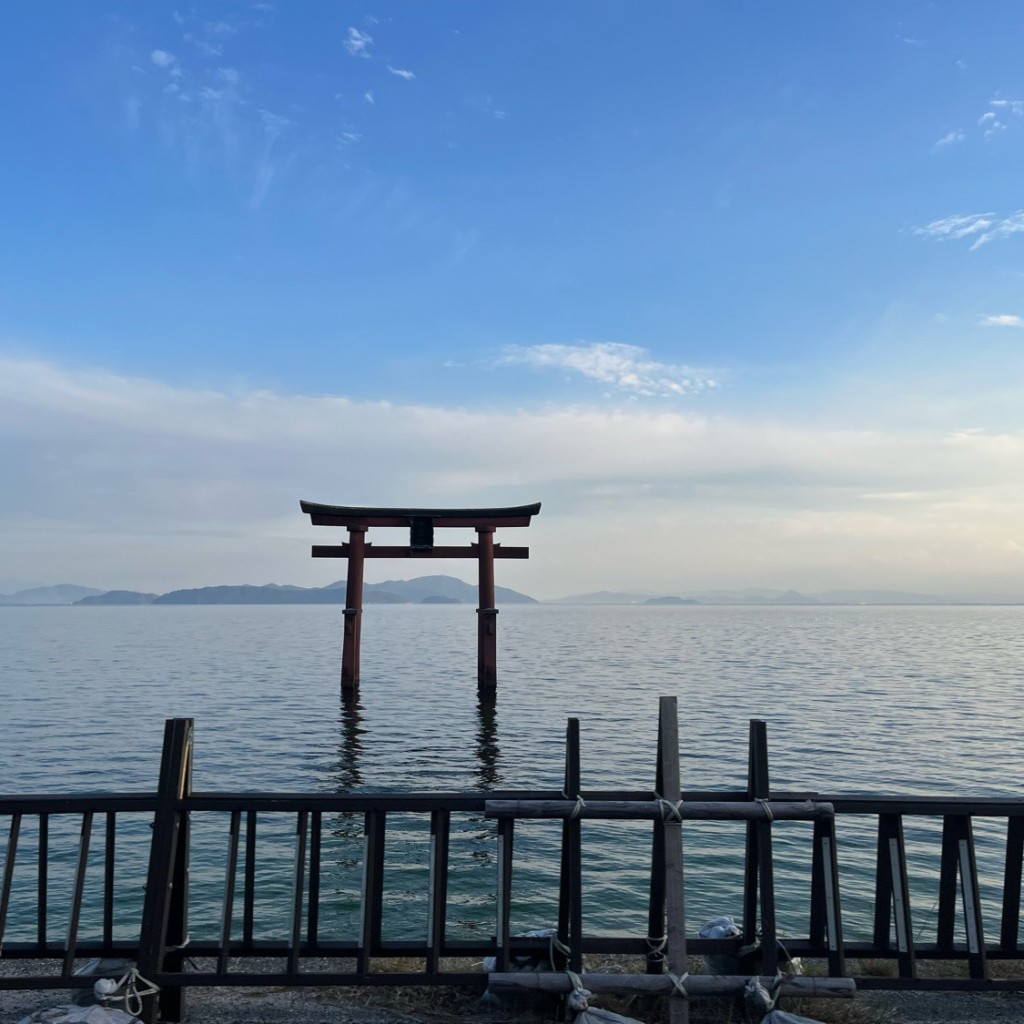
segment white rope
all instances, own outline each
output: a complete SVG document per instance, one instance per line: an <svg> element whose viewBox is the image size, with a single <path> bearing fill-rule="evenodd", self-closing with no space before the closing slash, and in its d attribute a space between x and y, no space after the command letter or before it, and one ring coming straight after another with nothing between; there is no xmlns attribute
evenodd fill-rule
<svg viewBox="0 0 1024 1024"><path fill-rule="evenodd" d="M769 804L768 798L757 798L756 802L762 805L769 823L774 820L774 816Z"/></svg>
<svg viewBox="0 0 1024 1024"><path fill-rule="evenodd" d="M555 958L555 952L557 951L568 958L571 954L571 949L558 938L557 931L553 931L550 937L549 952L549 961L552 972L556 971Z"/></svg>
<svg viewBox="0 0 1024 1024"><path fill-rule="evenodd" d="M655 793L655 795L662 813L662 820L667 823L681 823L683 819L681 811L683 801L672 802Z"/></svg>
<svg viewBox="0 0 1024 1024"><path fill-rule="evenodd" d="M664 954L667 944L667 935L662 935L658 940L650 936L645 937L649 950L649 954L652 958L656 958L660 960L664 959Z"/></svg>
<svg viewBox="0 0 1024 1024"><path fill-rule="evenodd" d="M667 977L671 978L674 988L674 994L684 999L688 999L689 995L685 987L684 982L690 976L688 971L680 975L675 975L667 972Z"/></svg>
<svg viewBox="0 0 1024 1024"><path fill-rule="evenodd" d="M126 1010L131 1016L138 1017L142 1014L142 998L160 992L159 986L143 977L134 966L118 981L114 982L107 978L101 978L94 985L94 993L102 1006L110 1002L123 1002ZM114 994L123 987L124 995ZM139 981L148 987L140 989L138 985Z"/></svg>
<svg viewBox="0 0 1024 1024"><path fill-rule="evenodd" d="M585 802L581 796L577 795L575 805L571 812L570 817L572 819L579 818L586 806Z"/></svg>

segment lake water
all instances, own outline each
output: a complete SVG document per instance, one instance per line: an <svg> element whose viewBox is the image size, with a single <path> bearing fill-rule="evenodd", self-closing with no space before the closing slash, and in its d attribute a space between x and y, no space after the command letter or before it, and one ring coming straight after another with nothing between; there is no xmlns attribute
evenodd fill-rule
<svg viewBox="0 0 1024 1024"><path fill-rule="evenodd" d="M581 718L583 788L652 788L659 695L679 697L683 787L735 789L745 785L747 722L766 718L775 788L846 792L1017 796L1024 763L1020 733L1024 715L1024 608L930 607L628 607L508 606L499 615L498 701L493 713L480 712L475 692L475 610L460 606L369 606L364 613L362 679L358 703L346 705L339 699L340 608L328 606L0 608L1 793L153 790L165 717L195 717L195 790L450 790L561 786L565 717ZM586 931L645 934L649 824L584 824ZM688 920L741 911L740 825L686 827ZM451 935L461 938L493 927L493 830L489 822L454 821ZM419 935L424 927L427 835L418 818L389 826L385 938ZM552 920L551 884L557 870L557 824L543 821L518 826L514 929L543 926ZM360 822L338 820L325 861L326 925L349 937L358 914ZM871 894L874 842L868 820L840 823L839 851L849 938L864 933ZM810 828L782 823L775 828L781 928L805 933ZM195 832L193 935L215 935L225 839L222 824ZM906 821L916 927L933 928L939 844L932 822ZM261 864L261 934L280 934L288 901L288 828L267 822L267 849L281 853ZM996 922L1003 824L976 822L987 921ZM118 869L123 880L141 883L147 837L142 822L128 823ZM29 873L16 888L7 936L13 940L29 920L34 880ZM75 824L67 822L66 850L58 849L62 825L55 820L53 882L58 889L73 860ZM31 865L33 836L30 822L17 858ZM118 919L129 929L132 908L122 907Z"/></svg>

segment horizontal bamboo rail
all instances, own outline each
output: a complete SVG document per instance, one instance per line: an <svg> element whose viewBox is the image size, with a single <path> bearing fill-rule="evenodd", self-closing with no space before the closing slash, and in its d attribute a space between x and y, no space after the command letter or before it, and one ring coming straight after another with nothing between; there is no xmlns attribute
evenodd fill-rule
<svg viewBox="0 0 1024 1024"><path fill-rule="evenodd" d="M487 817L506 817L541 819L580 818L584 819L688 821L707 820L726 821L745 820L810 821L834 818L834 809L830 804L811 801L682 801L673 802L657 799L646 801L605 800L577 801L534 799L486 800L485 813Z"/></svg>

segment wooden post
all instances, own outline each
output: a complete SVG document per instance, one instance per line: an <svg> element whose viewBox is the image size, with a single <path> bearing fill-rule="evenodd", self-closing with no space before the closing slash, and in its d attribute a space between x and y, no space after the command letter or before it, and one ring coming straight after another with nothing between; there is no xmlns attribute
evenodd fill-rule
<svg viewBox="0 0 1024 1024"><path fill-rule="evenodd" d="M187 935L188 873L188 838L187 812L179 810L178 802L191 792L193 719L170 719L166 721L158 791L159 802L155 814L139 945L139 970L143 977L152 979L166 970L180 973L183 957L180 949ZM158 997L145 996L141 1017L148 1024L155 1024L158 1014L163 1021L178 1022L185 1017L184 989L165 985Z"/></svg>
<svg viewBox="0 0 1024 1024"><path fill-rule="evenodd" d="M498 612L495 606L494 563L494 526L477 526L479 569L478 646L478 691L482 693L496 691L496 617Z"/></svg>
<svg viewBox="0 0 1024 1024"><path fill-rule="evenodd" d="M346 581L346 605L344 611L344 624L341 684L343 689L357 689L359 684L361 624L366 526L349 525L348 570Z"/></svg>
<svg viewBox="0 0 1024 1024"><path fill-rule="evenodd" d="M567 960L562 950L556 949L553 955L556 965L561 968L567 967L578 974L582 969L582 883L581 828L578 814L574 813L563 821L562 829L557 937L562 946L571 949ZM568 799L579 799L581 783L579 718L571 717L567 721L565 769L563 794Z"/></svg>
<svg viewBox="0 0 1024 1024"><path fill-rule="evenodd" d="M778 967L778 948L776 926L772 840L772 813L766 808L764 818L749 821L747 828L747 852L745 870L743 940L745 944L753 942L757 935L756 922L760 921L760 969L767 974L774 974ZM770 799L770 781L766 723L761 720L750 720L748 770L748 798L759 801Z"/></svg>
<svg viewBox="0 0 1024 1024"><path fill-rule="evenodd" d="M666 950L666 958L662 963L669 973L679 978L687 972L687 960L682 839L681 820L664 820L661 832L665 885L664 895ZM681 800L681 789L677 701L675 697L663 696L659 701L658 761L656 777L657 791L660 797L674 805ZM669 1024L689 1024L689 999L674 996L669 1003Z"/></svg>

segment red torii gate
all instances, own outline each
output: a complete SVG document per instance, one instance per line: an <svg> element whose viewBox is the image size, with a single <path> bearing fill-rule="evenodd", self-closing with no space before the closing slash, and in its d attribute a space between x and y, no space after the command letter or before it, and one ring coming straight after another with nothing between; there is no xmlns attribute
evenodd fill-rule
<svg viewBox="0 0 1024 1024"><path fill-rule="evenodd" d="M347 558L349 563L346 581L341 682L344 689L357 689L359 680L361 617L365 558L477 558L479 567L478 649L478 690L492 693L496 688L496 616L493 563L495 558L529 558L528 547L505 547L493 542L496 527L526 527L539 511L542 503L504 508L472 509L375 508L339 506L300 501L302 511L310 515L312 525L344 526L348 529L349 542L339 545L313 545L312 557ZM409 527L410 541L408 546L375 546L365 541L368 527ZM475 528L479 542L466 546L434 546L434 528Z"/></svg>

